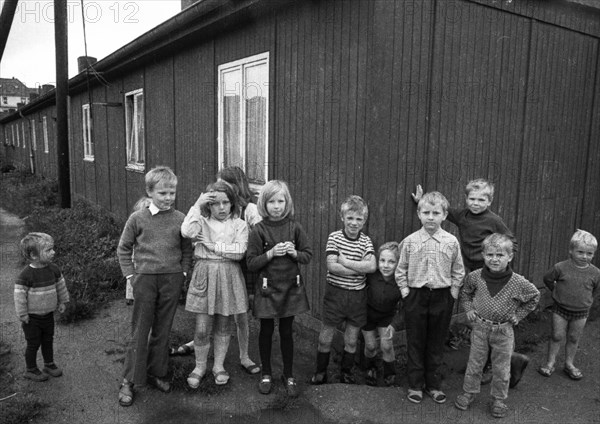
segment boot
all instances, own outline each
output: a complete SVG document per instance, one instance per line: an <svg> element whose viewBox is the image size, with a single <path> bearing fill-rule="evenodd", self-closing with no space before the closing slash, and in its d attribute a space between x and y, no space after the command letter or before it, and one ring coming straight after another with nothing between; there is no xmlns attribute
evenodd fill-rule
<svg viewBox="0 0 600 424"><path fill-rule="evenodd" d="M514 388L518 383L522 377L524 371L528 364L530 360L528 356L519 353L513 352L511 359L510 377L509 388Z"/></svg>
<svg viewBox="0 0 600 424"><path fill-rule="evenodd" d="M314 385L318 385L327 383L327 369L330 357L330 352L321 352L317 351L317 365L315 374L311 378L310 383Z"/></svg>
<svg viewBox="0 0 600 424"><path fill-rule="evenodd" d="M352 373L352 368L354 363L354 359L355 353L350 353L344 350L342 357L341 364L341 373L340 382L347 384L355 384L356 382L354 377Z"/></svg>
<svg viewBox="0 0 600 424"><path fill-rule="evenodd" d="M376 357L369 358L365 356L365 363L364 368L366 372L365 377L365 383L370 386L377 386L377 376Z"/></svg>
<svg viewBox="0 0 600 424"><path fill-rule="evenodd" d="M383 375L386 386L392 386L395 382L395 367L394 362L389 362L383 361Z"/></svg>

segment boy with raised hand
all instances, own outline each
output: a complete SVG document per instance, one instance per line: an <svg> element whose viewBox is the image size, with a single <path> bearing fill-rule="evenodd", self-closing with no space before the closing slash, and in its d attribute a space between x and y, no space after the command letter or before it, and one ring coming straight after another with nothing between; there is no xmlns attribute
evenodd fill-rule
<svg viewBox="0 0 600 424"><path fill-rule="evenodd" d="M448 221L456 225L458 229L462 256L466 274L472 271L483 268L484 263L482 252L483 240L492 233L505 234L510 238L516 252L517 248L516 239L501 217L496 214L489 209L494 197L494 184L486 179L478 178L468 182L465 188L465 200L466 208L448 208ZM529 358L525 355L514 352L511 361L511 375L510 388L515 387L520 380L529 362ZM416 191L412 196L417 203L423 194L423 188L417 184ZM488 384L492 377L489 371L489 359L482 385Z"/></svg>
<svg viewBox="0 0 600 424"><path fill-rule="evenodd" d="M310 380L311 384L323 384L327 382L327 369L329 361L331 345L337 325L345 323L344 350L341 363L341 382L351 384L355 382L351 372L357 347L357 341L360 330L367 322L366 274L374 272L377 267L374 249L371 239L361 231L368 217L368 208L366 203L360 196L352 195L343 202L339 210L344 229L330 233L326 246L327 264L327 281L323 303L323 326L319 335L316 371Z"/></svg>
<svg viewBox="0 0 600 424"><path fill-rule="evenodd" d="M404 304L407 339L408 400L419 404L423 398L423 390L437 403L445 403L446 395L441 389L441 379L438 372L443 358L443 347L447 336L454 303L458 296L464 277L464 268L458 241L455 237L441 228L441 224L447 218L449 204L446 198L440 192L432 192L421 196L418 204L417 213L422 225L421 229L405 238L400 245L400 258L395 274L396 281L400 289Z"/></svg>

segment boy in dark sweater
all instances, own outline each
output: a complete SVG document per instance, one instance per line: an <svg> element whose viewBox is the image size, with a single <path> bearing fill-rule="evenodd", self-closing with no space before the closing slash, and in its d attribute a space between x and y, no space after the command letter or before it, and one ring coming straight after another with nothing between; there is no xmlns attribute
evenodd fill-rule
<svg viewBox="0 0 600 424"><path fill-rule="evenodd" d="M482 372L490 350L492 361L492 372L491 393L493 401L490 407L491 414L497 418L505 417L508 409L504 401L507 397L510 379L511 356L514 348L514 337L513 326L518 324L529 313L534 310L539 300L540 294L536 287L522 276L513 272L509 265L513 258L513 242L507 235L495 233L483 240L483 251L484 267L469 274L461 290L460 299L468 319L472 323L471 348L463 385L464 393L457 397L455 405L458 409L466 410L480 391Z"/></svg>
<svg viewBox="0 0 600 424"><path fill-rule="evenodd" d="M157 167L145 174L146 192L152 201L149 206L133 213L126 222L117 250L119 261L123 275L131 281L135 300L132 315L131 336L125 361L124 377L119 393L119 405L130 406L133 402L133 385L144 385L147 380L161 391L168 392L171 384L165 379L168 369L168 340L174 316L186 273L191 264L192 248L190 240L183 237L179 231L186 215L172 208L176 195L177 177L169 167ZM132 259L132 253L135 248L135 268Z"/></svg>
<svg viewBox="0 0 600 424"><path fill-rule="evenodd" d="M30 233L20 241L22 255L31 262L19 275L15 283L14 292L15 310L21 322L27 345L25 354L26 366L25 378L38 382L47 380L49 375L56 377L62 376L62 370L55 365L53 356L54 311L58 310L62 314L66 309L66 303L70 300L65 281L59 268L52 262L54 258L54 240L46 233ZM38 369L36 361L37 351L41 347L44 364L43 372Z"/></svg>

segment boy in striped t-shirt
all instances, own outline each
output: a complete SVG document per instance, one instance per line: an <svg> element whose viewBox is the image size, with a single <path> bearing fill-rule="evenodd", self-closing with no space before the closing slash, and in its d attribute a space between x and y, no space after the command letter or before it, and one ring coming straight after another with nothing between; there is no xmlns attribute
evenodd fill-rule
<svg viewBox="0 0 600 424"><path fill-rule="evenodd" d="M351 195L341 204L340 213L344 228L330 234L326 245L327 265L327 283L323 303L322 321L323 325L319 335L316 372L311 379L311 384L323 384L327 382L327 368L329 361L331 345L336 327L345 322L344 349L341 364L341 382L349 384L355 383L351 371L357 346L358 336L361 328L366 325L367 311L366 274L376 271L376 262L372 240L361 231L368 217L368 208L366 202L359 196Z"/></svg>
<svg viewBox="0 0 600 424"><path fill-rule="evenodd" d="M61 314L66 310L66 304L69 300L69 296L64 278L58 266L52 263L55 254L54 249L54 241L49 234L33 232L26 235L20 242L21 253L31 263L18 275L14 288L15 311L21 322L27 344L25 352L26 367L25 378L38 382L47 380L49 375L56 377L62 376L62 370L55 365L53 356L54 312L57 308ZM37 352L40 345L44 362L43 372L37 368Z"/></svg>

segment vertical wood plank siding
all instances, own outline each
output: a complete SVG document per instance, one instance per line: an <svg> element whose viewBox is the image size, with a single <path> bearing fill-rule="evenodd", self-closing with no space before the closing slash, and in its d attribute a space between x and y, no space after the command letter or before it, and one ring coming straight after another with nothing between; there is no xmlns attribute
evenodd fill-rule
<svg viewBox="0 0 600 424"><path fill-rule="evenodd" d="M219 34L201 39L139 68L117 76L93 89L94 102L120 103L115 107L93 106L95 162L83 162L81 106L87 102L87 93L75 94L71 99L71 153L74 193L126 217L135 201L144 193L143 173L126 170L124 93L144 88L147 157L146 170L159 164L172 165L179 177L177 208L185 212L217 172L217 66L263 52L270 52L269 177L288 181L297 210L297 218L308 233L315 255L306 271L313 317L320 318L326 271L324 248L329 233L340 228L339 203L350 194L360 194L369 202L370 214L366 230L377 245L390 240L400 240L420 226L410 194L418 183L445 194L453 206L464 206L464 185L474 177L490 178L497 186L492 207L516 233L520 246L514 267L539 286L541 274L553 263L566 257L570 234L579 227L600 235L600 194L596 186L600 176L600 133L599 12L557 2L532 1L507 3L484 0L315 0L294 2L249 19ZM37 144L36 166L41 175L56 176L56 158L43 152L42 116L47 116L51 150L55 148L53 107L35 113ZM27 167L29 150L4 145L4 157ZM12 127L22 128L17 118L4 124L5 139L11 139Z"/></svg>

